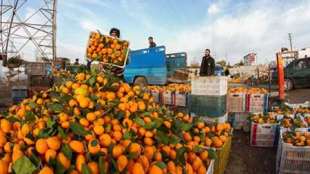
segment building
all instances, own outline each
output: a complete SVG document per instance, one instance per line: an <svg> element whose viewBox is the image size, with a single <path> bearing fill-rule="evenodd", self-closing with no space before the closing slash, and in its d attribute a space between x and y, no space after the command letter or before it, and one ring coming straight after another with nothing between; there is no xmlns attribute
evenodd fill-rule
<svg viewBox="0 0 310 174"><path fill-rule="evenodd" d="M256 53L250 53L245 56L244 57L244 65L249 66L257 64L256 63Z"/></svg>
<svg viewBox="0 0 310 174"><path fill-rule="evenodd" d="M310 58L310 47L306 48L302 48L302 49L298 51L298 58Z"/></svg>

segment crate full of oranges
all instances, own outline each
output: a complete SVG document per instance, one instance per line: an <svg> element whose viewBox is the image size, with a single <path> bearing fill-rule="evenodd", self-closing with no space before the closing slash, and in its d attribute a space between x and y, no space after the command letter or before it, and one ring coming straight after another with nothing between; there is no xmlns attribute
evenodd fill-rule
<svg viewBox="0 0 310 174"><path fill-rule="evenodd" d="M86 50L86 54L87 58L94 61L98 61L104 64L108 64L114 66L122 68L125 66L128 55L129 49L129 42L124 40L122 40L108 36L100 34L99 32L91 32L89 38L88 45Z"/></svg>

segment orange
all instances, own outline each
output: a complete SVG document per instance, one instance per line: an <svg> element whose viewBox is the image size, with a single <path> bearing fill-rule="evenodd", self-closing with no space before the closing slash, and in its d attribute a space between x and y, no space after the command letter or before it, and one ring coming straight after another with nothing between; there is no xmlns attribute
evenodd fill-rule
<svg viewBox="0 0 310 174"><path fill-rule="evenodd" d="M156 153L155 151L154 158L157 162L158 161L162 161L162 155L158 150Z"/></svg>
<svg viewBox="0 0 310 174"><path fill-rule="evenodd" d="M8 171L9 167L8 163L3 160L0 160L0 173L3 174L8 174Z"/></svg>
<svg viewBox="0 0 310 174"><path fill-rule="evenodd" d="M88 149L91 154L98 154L96 153L100 152L100 148L99 141L95 139L94 139L90 141L88 145Z"/></svg>
<svg viewBox="0 0 310 174"><path fill-rule="evenodd" d="M203 166L200 166L197 172L199 174L206 174L207 172L206 167L202 165Z"/></svg>
<svg viewBox="0 0 310 174"><path fill-rule="evenodd" d="M69 144L70 148L75 152L79 153L83 153L84 151L84 146L82 142L76 140L72 140Z"/></svg>
<svg viewBox="0 0 310 174"><path fill-rule="evenodd" d="M93 131L94 129L95 134L100 135L104 133L104 130L103 126L99 125L95 125L97 126L94 126Z"/></svg>
<svg viewBox="0 0 310 174"><path fill-rule="evenodd" d="M140 154L141 152L141 146L137 143L132 143L129 148L129 152L131 153Z"/></svg>
<svg viewBox="0 0 310 174"><path fill-rule="evenodd" d="M167 168L168 172L172 173L176 173L176 167L173 161L169 161L167 165Z"/></svg>
<svg viewBox="0 0 310 174"><path fill-rule="evenodd" d="M46 162L49 162L50 159L55 159L57 154L58 153L54 150L52 149L48 149L50 150L47 150L45 154L45 158Z"/></svg>
<svg viewBox="0 0 310 174"><path fill-rule="evenodd" d="M90 162L89 161L88 166L90 169L92 174L99 174L99 167L97 163L95 162Z"/></svg>
<svg viewBox="0 0 310 174"><path fill-rule="evenodd" d="M200 158L204 161L208 159L208 151L204 151L200 154Z"/></svg>
<svg viewBox="0 0 310 174"><path fill-rule="evenodd" d="M141 155L138 159L138 162L140 162L145 170L146 172L148 170L150 163L149 165L149 160L148 159L145 155Z"/></svg>
<svg viewBox="0 0 310 174"><path fill-rule="evenodd" d="M60 152L57 157L57 160L62 164L65 169L68 169L70 167L71 161L61 152Z"/></svg>
<svg viewBox="0 0 310 174"><path fill-rule="evenodd" d="M49 168L51 167L44 166L40 171L38 174L54 174L53 169Z"/></svg>
<svg viewBox="0 0 310 174"><path fill-rule="evenodd" d="M111 138L109 134L102 134L99 139L100 140L100 144L105 147L108 147L111 143L112 142Z"/></svg>
<svg viewBox="0 0 310 174"><path fill-rule="evenodd" d="M161 168L154 164L154 165L151 166L149 172L149 174L164 174L164 172Z"/></svg>
<svg viewBox="0 0 310 174"><path fill-rule="evenodd" d="M86 164L86 160L84 156L80 154L79 154L76 159L76 168L80 173L82 170L83 163L84 164Z"/></svg>
<svg viewBox="0 0 310 174"><path fill-rule="evenodd" d="M122 172L126 167L128 163L128 160L126 156L124 155L122 155L118 157L117 160L117 167L120 172Z"/></svg>
<svg viewBox="0 0 310 174"><path fill-rule="evenodd" d="M141 163L136 162L136 164L135 162L132 168L132 172L130 173L135 174L145 174L143 167Z"/></svg>
<svg viewBox="0 0 310 174"><path fill-rule="evenodd" d="M0 123L0 126L2 130L4 133L9 133L7 132L11 131L11 123L6 119L2 119Z"/></svg>
<svg viewBox="0 0 310 174"><path fill-rule="evenodd" d="M35 146L36 147L36 151L41 154L44 154L48 149L48 145L45 139L38 139Z"/></svg>
<svg viewBox="0 0 310 174"><path fill-rule="evenodd" d="M60 148L61 144L61 143L58 137L56 136L48 138L47 139L46 141L49 148L54 150L56 151Z"/></svg>
<svg viewBox="0 0 310 174"><path fill-rule="evenodd" d="M87 113L86 117L88 121L94 121L96 119L96 115L92 112L88 113Z"/></svg>
<svg viewBox="0 0 310 174"><path fill-rule="evenodd" d="M112 152L113 157L116 158L123 154L123 153L125 149L124 150L123 146L119 145L117 145L113 147Z"/></svg>

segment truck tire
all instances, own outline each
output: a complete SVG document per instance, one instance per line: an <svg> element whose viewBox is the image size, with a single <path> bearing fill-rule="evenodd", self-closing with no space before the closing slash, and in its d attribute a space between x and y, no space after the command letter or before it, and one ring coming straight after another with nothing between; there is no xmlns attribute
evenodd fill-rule
<svg viewBox="0 0 310 174"><path fill-rule="evenodd" d="M294 87L293 81L290 79L285 79L285 90L287 91L291 91Z"/></svg>
<svg viewBox="0 0 310 174"><path fill-rule="evenodd" d="M148 84L146 78L144 77L137 77L134 81L134 85L137 85L144 88L145 86L146 88Z"/></svg>

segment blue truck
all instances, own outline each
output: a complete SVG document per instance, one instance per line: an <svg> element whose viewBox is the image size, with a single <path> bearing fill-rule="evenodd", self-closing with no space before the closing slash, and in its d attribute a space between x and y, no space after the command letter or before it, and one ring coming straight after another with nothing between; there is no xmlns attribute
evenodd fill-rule
<svg viewBox="0 0 310 174"><path fill-rule="evenodd" d="M185 52L178 53L166 54L166 50L164 46L158 46L158 47L142 49L130 51L126 68L125 67L124 76L126 82L133 84L138 84L144 86L148 84L159 85L164 85L168 83L169 77L173 75L175 71L181 69L185 69L187 64L187 56Z"/></svg>

